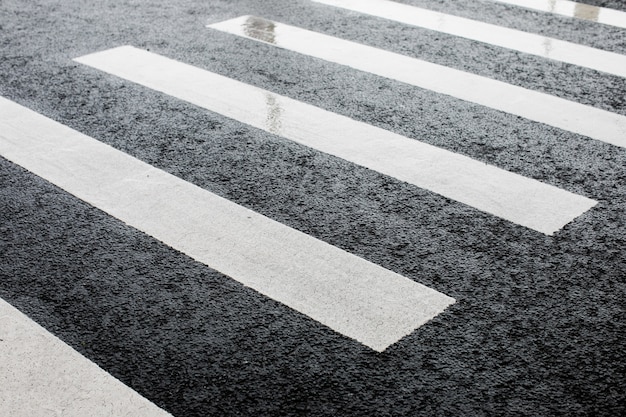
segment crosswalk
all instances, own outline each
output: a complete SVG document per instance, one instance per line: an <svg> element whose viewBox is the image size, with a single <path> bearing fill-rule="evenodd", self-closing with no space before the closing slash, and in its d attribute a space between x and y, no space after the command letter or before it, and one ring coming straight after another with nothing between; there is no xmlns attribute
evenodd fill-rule
<svg viewBox="0 0 626 417"><path fill-rule="evenodd" d="M128 156L79 133L4 100L0 100L4 121L0 126L6 139L2 143L2 155L87 202L216 270L315 319L347 336L352 337L377 351L381 351L436 315L455 301L451 298L273 221Z"/></svg>
<svg viewBox="0 0 626 417"><path fill-rule="evenodd" d="M375 382L424 387L407 373L387 377L383 358L435 382L442 376L440 367L422 367L424 358L447 354L475 337L473 317L493 329L488 317L501 307L484 300L520 290L549 298L541 288L548 282L561 294L556 277L585 275L599 280L598 271L565 267L596 220L620 205L624 184L598 189L580 182L577 175L536 177L537 167L518 168L533 160L510 154L517 165L472 156L461 139L452 150L360 120L306 100L294 90L261 85L207 64L201 54L180 55L131 42L94 48L72 56L62 65L91 83L110 97L109 103L123 103L123 89L150 97L137 111L159 102L217 120L203 132L203 122L187 118L201 142L191 145L185 136L170 141L155 127L146 129L161 149L185 145L185 154L165 151L151 158L105 122L101 131L2 94L8 87L0 85L0 156L112 219L134 236L137 231L173 252L162 256L212 277L211 291L226 300L254 300L235 305L202 296L206 284L183 278L171 298L168 270L148 265L153 281L144 288L163 305L180 305L183 298L196 300L184 306L186 320L176 315L176 325L121 334L133 347L104 348L93 358L74 342L69 344L129 386L127 410L112 412L107 399L97 398L73 412L65 396L58 415L76 415L86 408L95 415L146 412L150 415L262 415L297 414L307 392L326 392L312 381L314 369L304 382L278 378L281 360L294 372L300 359L280 352L306 350L327 366L363 366L354 372ZM592 155L601 172L592 174L600 185L614 180L605 168L623 159L626 146L626 116L621 108L610 110L587 104L588 98L573 100L335 36L269 17L251 15L233 5L232 18L210 20L201 33L224 41L223 50L245 44L244 54L261 46L276 50L288 63L277 62L268 79L282 78L285 64L297 66L310 59L327 69L358 77L362 73L398 87L492 115L516 116L509 122L533 130L537 146L552 148L554 131L562 140L547 161L575 160ZM388 22L439 32L540 59L549 67L565 63L621 84L626 76L626 55L421 8L419 2L312 0L297 3L306 10L349 11L341 19L367 15ZM235 190L250 174L249 161L256 160L254 140L273 149L259 158L281 158L281 152L299 152L329 161L314 169L338 190L326 192L337 197L348 188L370 187L367 195L357 190L355 200L321 202L319 208L300 204L300 210L346 219L339 233L320 232L335 227L329 217L306 223L288 218L298 212L287 199L257 206L245 203L245 192L259 196L268 191ZM595 16L583 15L581 4L557 0L549 10L537 2L499 2L619 27L620 12L586 6ZM26 279L10 259L23 250L7 236L0 296L19 305ZM76 371L114 391L122 386L69 347L53 342L67 363L76 360ZM245 349L233 342L235 322L212 320L223 313L241 318L242 307L250 317L241 323L263 322L276 338L255 338L254 324L244 326ZM218 187L206 168L185 171L199 159L231 161L246 158L242 166L223 167L234 189ZM22 320L20 332L33 332L50 341L55 337L19 318L8 304L0 304L0 339ZM507 300L499 302L516 319L536 323L531 303ZM125 370L116 349L143 356L153 374L140 376L137 365ZM370 195L387 191L375 184L391 187L402 205L377 218L386 202ZM23 378L11 387L11 402L0 389L0 406L20 416L19 385ZM372 405L360 400L341 415L381 414L385 401ZM273 405L267 393L251 384L267 376L283 388ZM224 358L241 355L256 363L253 377ZM144 357L136 348L144 333L154 331L169 342L150 341ZM414 415L444 415L445 406L418 413L420 401L403 405ZM46 405L34 404L28 415L45 415L57 394L48 391ZM351 228L372 229L367 245L349 238ZM122 305L135 305L142 289L130 296L121 291L112 295ZM132 320L168 320L167 312L151 313ZM55 388L56 373L42 374L40 384ZM292 192L286 180L271 191L283 196ZM16 375L13 356L7 356L0 366ZM263 166L265 178L280 178L280 169ZM4 231L20 218L7 209ZM80 277L76 281L100 288L102 280ZM287 387L295 383L298 401L290 400ZM357 397L366 398L373 389L367 382ZM310 415L327 415L317 403L309 411ZM173 115L166 111L159 118L166 127ZM484 361L484 354L473 344L471 354ZM481 280L486 277L513 286L501 291L499 283ZM201 356L214 356L221 358L207 366ZM619 260L609 266L623 277ZM393 355L412 355L412 365ZM469 399L467 407L490 407ZM235 132L217 140L222 128ZM93 94L70 86L77 96ZM518 261L519 251L535 254ZM432 137L442 134L443 129L430 128ZM294 170L294 163L286 159L282 166ZM397 396L393 390L382 394L383 399ZM554 258L540 260L542 249ZM203 369L188 369L196 359ZM351 216L342 217L341 210L355 210ZM322 188L306 202L321 198ZM474 339L491 343L484 333ZM526 146L521 133L516 147ZM186 400L171 391L184 390ZM219 59L231 66L227 53ZM486 133L487 142L501 140ZM565 169L581 169L579 161ZM132 266L130 274L145 277ZM146 403L135 391L158 405ZM389 415L408 415L398 409ZM237 152L221 152L233 145ZM207 382L219 374L221 382ZM70 387L68 395L82 395ZM470 127L457 124L456 132Z"/></svg>
<svg viewBox="0 0 626 417"><path fill-rule="evenodd" d="M625 147L626 117L621 115L512 85L381 50L273 22L268 22L252 17L245 16L236 19L211 25L210 27L252 39L263 41L267 38L267 30L254 28L271 28L271 32L277 32L270 43L290 50L379 75L475 103L583 135L618 146ZM626 62L616 63L616 67L626 68Z"/></svg>
<svg viewBox="0 0 626 417"><path fill-rule="evenodd" d="M132 47L123 47L78 58L77 61L186 101L255 127L421 187L546 234L552 234L594 205L595 201L534 181L459 155L349 119L309 105L214 74L199 70ZM522 208L519 204L520 200L527 202Z"/></svg>
<svg viewBox="0 0 626 417"><path fill-rule="evenodd" d="M477 41L525 53L589 68L620 76L626 76L626 56L599 49L499 26L407 5L390 0L314 0L319 3L334 6L391 20L398 22Z"/></svg>

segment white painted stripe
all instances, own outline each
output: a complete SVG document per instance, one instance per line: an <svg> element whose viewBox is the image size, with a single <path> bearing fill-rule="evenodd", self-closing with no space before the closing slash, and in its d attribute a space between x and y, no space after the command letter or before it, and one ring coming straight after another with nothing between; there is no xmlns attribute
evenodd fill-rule
<svg viewBox="0 0 626 417"><path fill-rule="evenodd" d="M220 272L324 324L342 334L355 339L375 350L381 351L443 311L454 302L452 298L222 198L12 102L0 97L0 155L29 170L92 205Z"/></svg>
<svg viewBox="0 0 626 417"><path fill-rule="evenodd" d="M621 147L626 147L626 117L621 115L502 82L402 55L275 22L249 16L244 16L235 19L210 25L211 28L255 40L273 44L279 47L399 81L543 123Z"/></svg>
<svg viewBox="0 0 626 417"><path fill-rule="evenodd" d="M392 20L403 23L510 49L604 72L626 78L626 56L619 54L569 42L504 27L425 9L387 0L311 0L316 2L343 8Z"/></svg>
<svg viewBox="0 0 626 417"><path fill-rule="evenodd" d="M259 88L255 87L179 62L131 47L121 47L77 58L79 62L181 99L242 122L410 183L543 233L552 234L597 203L593 200L517 175L458 154L392 133Z"/></svg>
<svg viewBox="0 0 626 417"><path fill-rule="evenodd" d="M564 0L493 0L498 2L523 7L529 9L552 13L568 17L582 19L622 28L626 28L626 12L617 10Z"/></svg>
<svg viewBox="0 0 626 417"><path fill-rule="evenodd" d="M19 417L105 417L118 416L165 417L170 415L110 375L24 315L5 301L0 298L0 414L4 416Z"/></svg>

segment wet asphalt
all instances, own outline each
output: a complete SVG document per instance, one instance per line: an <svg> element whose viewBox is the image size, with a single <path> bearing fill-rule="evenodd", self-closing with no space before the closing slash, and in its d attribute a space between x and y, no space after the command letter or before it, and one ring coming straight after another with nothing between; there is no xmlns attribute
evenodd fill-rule
<svg viewBox="0 0 626 417"><path fill-rule="evenodd" d="M111 374L175 416L620 416L626 413L626 150L484 107L206 28L208 24L248 14L275 20L467 71L626 115L626 79L306 1L37 1L0 0L0 94L40 113L221 196L451 296L458 302L432 321L379 354L185 256L96 209L7 160L0 157L0 295ZM121 45L132 45L199 67L599 200L599 204L553 236L546 236L408 184L78 64L72 58ZM490 2L406 0L411 4L626 54L626 31ZM626 11L623 1L585 1Z"/></svg>

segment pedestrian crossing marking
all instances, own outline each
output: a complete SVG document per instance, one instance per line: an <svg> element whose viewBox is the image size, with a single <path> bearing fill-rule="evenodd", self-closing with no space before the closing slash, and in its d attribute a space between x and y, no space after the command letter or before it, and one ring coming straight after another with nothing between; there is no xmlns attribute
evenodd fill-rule
<svg viewBox="0 0 626 417"><path fill-rule="evenodd" d="M208 27L238 36L274 45L278 47L395 80L505 112L621 147L626 147L626 116L560 98L451 68L315 32L252 16L243 16L231 20L209 25ZM273 42L267 42L269 30Z"/></svg>
<svg viewBox="0 0 626 417"><path fill-rule="evenodd" d="M517 160L517 172L558 171L559 186L602 200L602 207L589 212L553 239L454 203L424 207L409 198L416 189L380 175L370 175L371 184L340 180L348 175L366 172L348 163L318 165L320 153L294 169L303 175L298 194L286 199L283 184L294 184L292 174L274 179L270 193L278 198L268 211L304 217L293 224L331 231L338 246L367 252L378 246L382 252L371 256L421 282L457 298L459 302L382 355L234 281L222 289L202 282L218 273L123 224L95 208L87 209L76 198L48 183L37 193L41 181L0 156L5 213L0 208L0 273L3 294L17 306L28 304L36 320L74 341L89 358L177 416L268 415L418 416L491 414L550 415L626 414L623 312L624 240L624 150L547 126L472 105L336 65L217 32L199 31L197 25L240 15L251 2L190 2L170 10L165 2L146 9L141 2L119 2L116 9L78 2L55 2L55 8L10 0L1 23L7 35L2 42L0 91L96 138L111 140L174 169L185 163L234 163L230 166L193 170L193 177L205 183L213 178L246 201L267 197L261 189L250 192L256 172L266 178L294 157L268 164L267 159L285 140L192 106L69 61L68 52L77 56L116 45L113 39L123 37L181 61L197 51L194 61L230 77L265 78L267 89L279 88L274 76L285 81L312 61L336 74L331 80L314 76L293 90L284 82L277 91L294 98L320 94L311 101L334 111L349 94L332 95L332 88L365 79L376 85L363 88L359 99L379 106L407 97L393 87L415 94L391 119L402 122L411 111L421 111L419 121L462 117L468 124L433 130L416 139L456 142L460 150L469 137L493 138L501 130L514 136L521 126L520 156L526 163L545 162L532 169ZM62 386L40 414L28 406L42 401L40 392L32 394L33 376L13 377L35 363L6 337L6 316L0 299L0 416L72 415L69 409L82 406L85 396ZM278 12L274 2L254 2L254 8L308 23L311 30L331 30L322 17L341 14L342 28L332 28L333 35L349 37L363 19L385 39L393 43L401 30L418 33L427 32L308 2L282 2ZM536 76L548 67L551 76L563 78L570 69L587 75L566 95L599 106L599 95L626 80L534 57ZM94 397L104 391L71 367L81 360L69 357L65 365L54 361L60 354L38 341L32 344L51 357L49 365ZM285 101L268 93L262 113L267 131L278 135L290 127L283 122ZM567 20L483 1L469 5L476 10L489 7L567 26ZM605 34L618 43L619 31L592 23L572 22L586 40ZM617 89L601 100L617 107L623 90ZM280 32L258 31L267 43L280 42ZM429 108L419 97L442 100L449 108ZM3 146L5 108L0 101L0 150ZM235 299L244 292L250 294L237 307L217 298ZM498 153L503 159L516 160L515 149L508 148ZM372 123L382 115L368 111L358 119ZM287 60L259 62L268 51ZM140 408L103 415L142 415ZM319 184L331 185L333 198L324 197ZM488 115L510 124L499 130ZM240 160L252 147L263 154ZM113 391L109 405L116 406L122 396ZM99 416L92 410L81 409L77 416ZM21 118L19 129L29 129L30 118ZM442 0L436 7L465 7ZM261 310L246 304L249 299L264 305ZM144 415L160 416L159 410L148 409ZM40 283L48 290L28 291ZM398 0L428 6L432 2ZM329 214L322 219L311 212Z"/></svg>
<svg viewBox="0 0 626 417"><path fill-rule="evenodd" d="M416 7L389 0L311 0L315 2L347 9L403 23L513 50L588 68L626 78L626 56L608 51L518 30Z"/></svg>
<svg viewBox="0 0 626 417"><path fill-rule="evenodd" d="M548 235L552 234L596 204L594 200L504 170L443 149L384 130L205 70L129 46L124 46L80 57L76 61L186 101L236 120L399 179Z"/></svg>
<svg viewBox="0 0 626 417"><path fill-rule="evenodd" d="M5 301L0 298L0 408L2 416L21 417L50 416L75 417L99 417L122 416L151 417L166 417L170 415L116 379L27 317Z"/></svg>
<svg viewBox="0 0 626 417"><path fill-rule="evenodd" d="M622 28L626 28L626 12L608 8L594 6L592 5L565 0L495 0L493 1L517 6L529 9L556 14L568 17L576 18L590 21Z"/></svg>
<svg viewBox="0 0 626 417"><path fill-rule="evenodd" d="M249 287L306 315L338 332L380 352L445 310L455 299L236 204L134 158L94 139L1 97L0 99L0 155L17 164L114 217Z"/></svg>

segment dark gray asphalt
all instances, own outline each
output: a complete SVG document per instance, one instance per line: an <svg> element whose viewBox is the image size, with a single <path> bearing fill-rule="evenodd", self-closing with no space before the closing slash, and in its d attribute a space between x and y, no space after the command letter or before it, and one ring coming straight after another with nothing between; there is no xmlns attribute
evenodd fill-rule
<svg viewBox="0 0 626 417"><path fill-rule="evenodd" d="M186 257L66 193L0 157L0 295L117 378L176 416L623 416L626 409L626 150L553 128L389 80L208 29L204 25L246 14L253 14L491 77L626 115L626 79L303 1L138 1L0 0L0 95L10 99L224 197L456 298L457 304L380 355ZM600 201L598 205L550 238L407 184L77 64L70 59L127 43L442 147ZM626 31L483 1L406 1L411 4L466 16L626 54ZM623 1L586 1L626 10Z"/></svg>

